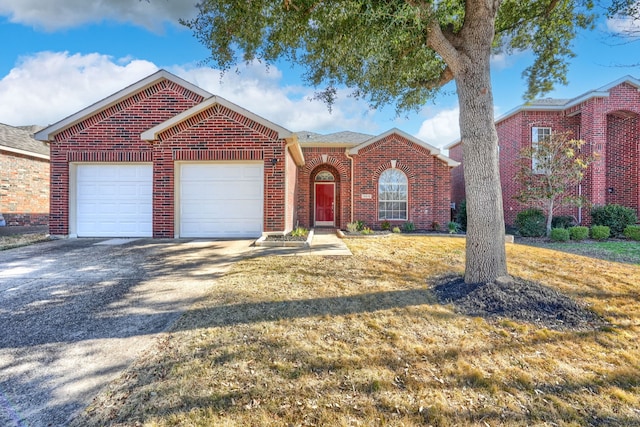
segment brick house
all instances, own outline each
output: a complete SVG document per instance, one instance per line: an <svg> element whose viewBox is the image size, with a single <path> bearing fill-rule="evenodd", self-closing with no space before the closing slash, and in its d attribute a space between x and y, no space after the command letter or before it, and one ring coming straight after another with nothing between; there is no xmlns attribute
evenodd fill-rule
<svg viewBox="0 0 640 427"><path fill-rule="evenodd" d="M47 144L34 139L32 135L38 128L34 126L17 127L0 124L0 225L13 226L36 226L47 225L49 209L49 148Z"/></svg>
<svg viewBox="0 0 640 427"><path fill-rule="evenodd" d="M527 208L513 198L520 189L514 178L517 168L519 153L550 133L568 133L574 138L583 139L586 143L583 149L589 154L598 154L598 160L587 169L581 185L571 191L584 196L594 205L618 204L632 208L640 214L640 80L627 76L601 87L570 99L543 99L519 106L496 120L500 153L499 157L505 219L506 225L512 225L518 212ZM465 197L462 165L452 170L452 201L458 205ZM564 209L561 214L572 215L578 223L590 224L589 210L572 207ZM452 159L462 162L462 145L459 140L446 147Z"/></svg>
<svg viewBox="0 0 640 427"><path fill-rule="evenodd" d="M348 132L324 136L307 132L294 133L162 70L37 133L36 137L51 144L51 204L50 233L57 236L186 238L197 237L257 237L263 234L287 233L297 225L308 227L323 226L345 228L348 222L358 218L377 228L385 220L400 224L412 220L419 229L431 228L435 222L442 224L449 219L450 169L458 164L428 145L396 129L376 137Z"/></svg>

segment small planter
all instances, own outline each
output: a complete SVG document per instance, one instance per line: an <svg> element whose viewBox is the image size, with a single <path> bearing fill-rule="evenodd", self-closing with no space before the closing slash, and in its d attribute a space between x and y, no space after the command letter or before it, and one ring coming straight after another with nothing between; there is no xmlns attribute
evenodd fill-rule
<svg viewBox="0 0 640 427"><path fill-rule="evenodd" d="M314 230L310 230L306 238L289 235L291 234L283 235L264 235L255 242L255 246L266 247L291 247L306 248L310 247L313 238Z"/></svg>

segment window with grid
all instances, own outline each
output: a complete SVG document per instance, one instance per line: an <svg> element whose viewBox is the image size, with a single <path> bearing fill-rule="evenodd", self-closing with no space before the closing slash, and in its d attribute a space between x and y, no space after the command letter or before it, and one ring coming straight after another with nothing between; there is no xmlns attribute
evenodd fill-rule
<svg viewBox="0 0 640 427"><path fill-rule="evenodd" d="M532 127L532 146L533 150L532 163L532 170L537 173L545 173L539 166L540 161L536 154L538 150L538 143L544 141L548 140L551 136L552 128L548 127Z"/></svg>
<svg viewBox="0 0 640 427"><path fill-rule="evenodd" d="M378 184L378 191L379 219L384 220L407 220L408 181L406 175L401 171L397 169L386 169L380 176Z"/></svg>

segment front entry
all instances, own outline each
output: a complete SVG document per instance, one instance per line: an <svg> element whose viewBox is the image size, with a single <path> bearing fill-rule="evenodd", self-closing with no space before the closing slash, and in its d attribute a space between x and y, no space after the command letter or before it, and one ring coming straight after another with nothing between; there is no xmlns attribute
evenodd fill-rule
<svg viewBox="0 0 640 427"><path fill-rule="evenodd" d="M315 185L315 226L334 226L335 223L334 218L335 196L335 183L317 182Z"/></svg>

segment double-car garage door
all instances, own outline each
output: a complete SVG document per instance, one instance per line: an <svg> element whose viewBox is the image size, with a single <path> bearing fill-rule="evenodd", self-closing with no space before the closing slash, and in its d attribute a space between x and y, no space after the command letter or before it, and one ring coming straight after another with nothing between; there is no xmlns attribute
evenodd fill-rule
<svg viewBox="0 0 640 427"><path fill-rule="evenodd" d="M256 237L261 234L263 221L263 163L181 163L176 165L176 212L179 237L206 237L217 238ZM82 164L77 166L76 175L77 186L76 197L76 234L80 237L151 237L153 218L153 173L151 164Z"/></svg>

